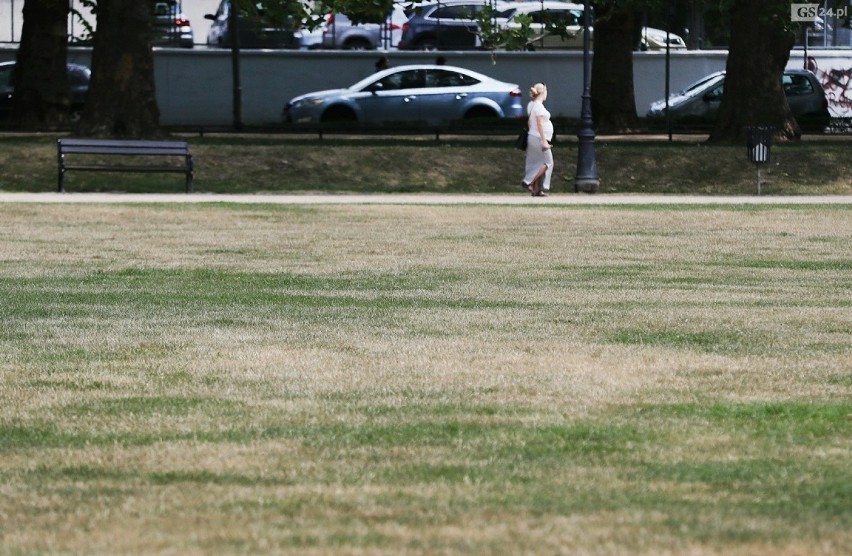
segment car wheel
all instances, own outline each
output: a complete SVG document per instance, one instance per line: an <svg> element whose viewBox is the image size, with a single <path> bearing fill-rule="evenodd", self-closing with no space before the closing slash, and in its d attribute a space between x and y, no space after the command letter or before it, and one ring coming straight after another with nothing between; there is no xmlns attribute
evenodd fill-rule
<svg viewBox="0 0 852 556"><path fill-rule="evenodd" d="M323 113L320 119L321 123L342 122L353 122L357 121L356 115L351 108L344 106L331 106Z"/></svg>
<svg viewBox="0 0 852 556"><path fill-rule="evenodd" d="M344 50L372 50L373 46L365 39L357 38L358 39L353 39L344 44L343 47Z"/></svg>
<svg viewBox="0 0 852 556"><path fill-rule="evenodd" d="M481 106L477 106L470 109L464 115L465 120L475 119L490 118L494 118L499 116L492 109L485 107Z"/></svg>

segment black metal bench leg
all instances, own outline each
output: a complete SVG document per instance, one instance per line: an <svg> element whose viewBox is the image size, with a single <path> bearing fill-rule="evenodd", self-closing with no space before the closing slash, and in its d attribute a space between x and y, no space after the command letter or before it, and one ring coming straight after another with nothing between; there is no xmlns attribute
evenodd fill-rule
<svg viewBox="0 0 852 556"><path fill-rule="evenodd" d="M62 144L61 140L57 140L57 159L58 177L58 181L57 186L60 193L64 192L64 173L65 169L64 164L64 157L62 153Z"/></svg>
<svg viewBox="0 0 852 556"><path fill-rule="evenodd" d="M191 194L194 190L193 186L194 176L194 167L192 157L192 155L187 155L186 158L187 171L186 176L186 192Z"/></svg>

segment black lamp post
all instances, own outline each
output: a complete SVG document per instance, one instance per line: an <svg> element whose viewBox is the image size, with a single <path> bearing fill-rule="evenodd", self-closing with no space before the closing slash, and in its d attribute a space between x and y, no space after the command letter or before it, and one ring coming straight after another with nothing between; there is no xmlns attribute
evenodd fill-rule
<svg viewBox="0 0 852 556"><path fill-rule="evenodd" d="M670 29L672 26L674 8L671 6L669 7L666 34L665 72L665 102L666 124L668 135L668 139L670 142L673 140L672 121L669 108L670 88L670 70L671 62L670 33Z"/></svg>
<svg viewBox="0 0 852 556"><path fill-rule="evenodd" d="M577 173L575 179L575 192L593 193L598 191L600 181L597 172L594 141L595 135L593 128L590 88L591 70L591 60L589 28L590 24L590 13L589 0L584 0L583 27L583 88L581 114L581 127L579 133Z"/></svg>
<svg viewBox="0 0 852 556"><path fill-rule="evenodd" d="M238 131L242 129L242 97L240 71L240 47L239 36L238 7L235 1L231 0L229 8L229 34L231 50L233 93L233 128Z"/></svg>

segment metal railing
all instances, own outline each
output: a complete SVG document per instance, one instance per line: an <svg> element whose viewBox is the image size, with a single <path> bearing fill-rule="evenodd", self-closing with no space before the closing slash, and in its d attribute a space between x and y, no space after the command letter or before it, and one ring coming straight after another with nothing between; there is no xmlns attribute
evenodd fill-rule
<svg viewBox="0 0 852 556"><path fill-rule="evenodd" d="M25 0L0 0L0 39L0 43L19 44L23 25L23 9ZM95 18L79 0L69 0L69 6L70 12L68 18L67 34L70 42L82 40L85 36L86 30L85 20L93 27L95 23Z"/></svg>

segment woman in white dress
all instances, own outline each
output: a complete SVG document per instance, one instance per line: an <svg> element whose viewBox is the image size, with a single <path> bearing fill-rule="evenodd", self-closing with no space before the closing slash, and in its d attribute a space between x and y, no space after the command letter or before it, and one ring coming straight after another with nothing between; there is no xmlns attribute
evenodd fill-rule
<svg viewBox="0 0 852 556"><path fill-rule="evenodd" d="M531 100L527 107L528 117L528 143L526 151L525 168L525 174L522 184L533 196L546 196L549 191L554 162L550 141L552 139L554 130L550 113L544 106L547 95L547 87L542 83L537 83L531 87L530 92Z"/></svg>

